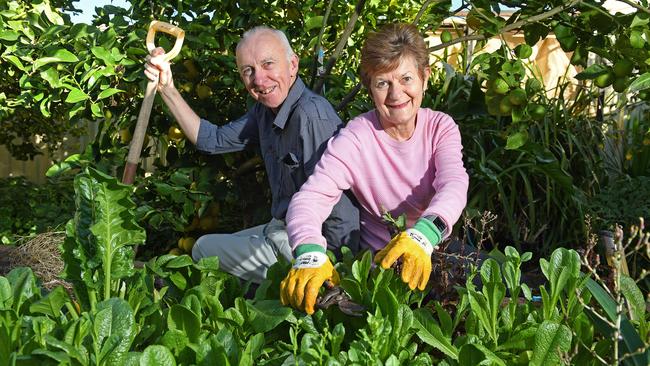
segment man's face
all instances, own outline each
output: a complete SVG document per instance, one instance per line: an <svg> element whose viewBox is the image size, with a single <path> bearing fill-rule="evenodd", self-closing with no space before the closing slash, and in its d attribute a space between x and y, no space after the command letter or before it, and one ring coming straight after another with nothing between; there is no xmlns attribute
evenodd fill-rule
<svg viewBox="0 0 650 366"><path fill-rule="evenodd" d="M254 99L276 112L287 97L289 90L296 78L298 67L298 59L294 54L289 60L286 50L279 39L270 32L262 32L254 35L237 49L237 66L241 77L248 91Z"/></svg>

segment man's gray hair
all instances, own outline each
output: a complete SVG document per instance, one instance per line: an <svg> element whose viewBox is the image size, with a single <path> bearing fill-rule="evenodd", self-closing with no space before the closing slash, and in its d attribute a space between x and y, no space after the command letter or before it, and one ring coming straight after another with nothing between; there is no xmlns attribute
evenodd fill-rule
<svg viewBox="0 0 650 366"><path fill-rule="evenodd" d="M261 33L267 32L275 36L281 43L285 49L288 60L290 61L295 54L291 47L288 39L283 31L277 29L271 28L265 25L261 25L250 29L245 32L242 36L236 47L236 52L238 52L240 47L249 39L255 35Z"/></svg>

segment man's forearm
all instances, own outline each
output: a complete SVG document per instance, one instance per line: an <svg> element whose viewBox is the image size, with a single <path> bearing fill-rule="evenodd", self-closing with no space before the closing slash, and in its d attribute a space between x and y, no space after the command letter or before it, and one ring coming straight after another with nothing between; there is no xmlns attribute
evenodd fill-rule
<svg viewBox="0 0 650 366"><path fill-rule="evenodd" d="M200 118L190 107L185 101L174 86L163 88L160 92L161 97L170 110L173 116L179 124L185 135L193 144L196 144L200 123Z"/></svg>

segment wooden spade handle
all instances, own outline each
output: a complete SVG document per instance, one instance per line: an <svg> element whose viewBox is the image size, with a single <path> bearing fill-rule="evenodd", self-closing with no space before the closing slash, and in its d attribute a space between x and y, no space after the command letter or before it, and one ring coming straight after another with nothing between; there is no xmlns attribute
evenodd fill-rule
<svg viewBox="0 0 650 366"><path fill-rule="evenodd" d="M155 36L157 32L163 32L173 36L176 38L176 42L171 50L165 54L165 60L169 61L179 54L184 40L185 31L178 27L165 22L158 21L154 20L150 24L146 39L147 48L149 52L153 51L156 47L154 41L155 43Z"/></svg>
<svg viewBox="0 0 650 366"><path fill-rule="evenodd" d="M123 174L122 183L131 185L133 183L139 161L143 143L147 128L157 88L158 81L149 81L145 90L145 94L129 149L127 160ZM154 43L156 31L161 31L167 33L176 37L176 41L172 50L165 54L165 59L168 61L175 57L180 52L184 38L184 31L180 28L164 22L156 21L152 21L147 35L146 42L147 48L150 52L157 47Z"/></svg>

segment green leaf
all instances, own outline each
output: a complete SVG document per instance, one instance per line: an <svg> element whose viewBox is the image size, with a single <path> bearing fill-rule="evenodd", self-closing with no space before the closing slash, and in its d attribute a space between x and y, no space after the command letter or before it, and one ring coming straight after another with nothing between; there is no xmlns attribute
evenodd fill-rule
<svg viewBox="0 0 650 366"><path fill-rule="evenodd" d="M13 298L11 286L8 279L6 277L0 276L0 310L10 309L13 302Z"/></svg>
<svg viewBox="0 0 650 366"><path fill-rule="evenodd" d="M474 344L466 344L461 347L458 359L460 365L481 365L486 358L484 354L477 348L476 348Z"/></svg>
<svg viewBox="0 0 650 366"><path fill-rule="evenodd" d="M164 346L160 345L149 345L144 351L140 359L140 366L175 366L176 362L174 357L170 350Z"/></svg>
<svg viewBox="0 0 650 366"><path fill-rule="evenodd" d="M305 22L305 27L306 31L310 31L312 29L317 28L322 26L323 21L324 17L322 16L315 16L308 18Z"/></svg>
<svg viewBox="0 0 650 366"><path fill-rule="evenodd" d="M533 351L533 355L530 364L532 366L547 366L560 364L561 358L561 353L567 353L571 345L572 334L570 329L564 325L549 321L545 321L538 327L535 339L535 345Z"/></svg>
<svg viewBox="0 0 650 366"><path fill-rule="evenodd" d="M578 80L587 80L596 78L596 77L607 73L610 70L604 66L600 64L593 64L585 69L585 70L577 74L574 78Z"/></svg>
<svg viewBox="0 0 650 366"><path fill-rule="evenodd" d="M643 90L650 88L650 72L647 72L639 76L629 85L628 90L631 93L637 92Z"/></svg>
<svg viewBox="0 0 650 366"><path fill-rule="evenodd" d="M261 353L262 349L264 345L264 336L262 333L258 333L251 337L247 342L243 353L239 363L240 366L244 366L251 365L255 364L255 360L258 358Z"/></svg>
<svg viewBox="0 0 650 366"><path fill-rule="evenodd" d="M113 88L108 88L104 90L98 95L98 99L103 99L111 96L118 93L124 92L124 90Z"/></svg>
<svg viewBox="0 0 650 366"><path fill-rule="evenodd" d="M52 88L58 88L62 86L62 85L59 78L59 74L56 68L55 67L51 67L46 70L40 73L41 78L42 78L49 83Z"/></svg>
<svg viewBox="0 0 650 366"><path fill-rule="evenodd" d="M482 344L478 343L474 344L474 346L485 355L486 359L489 361L491 365L506 366L506 364L504 360L499 357L489 349Z"/></svg>
<svg viewBox="0 0 650 366"><path fill-rule="evenodd" d="M633 48L635 48L640 49L644 47L646 42L642 31L636 30L632 30L630 33L630 43Z"/></svg>
<svg viewBox="0 0 650 366"><path fill-rule="evenodd" d="M65 100L66 103L70 103L73 104L78 102L83 101L89 98L89 96L81 90L76 88L73 88L69 93L66 99Z"/></svg>
<svg viewBox="0 0 650 366"><path fill-rule="evenodd" d="M34 61L33 66L33 70L36 70L45 65L54 62L75 62L79 61L77 57L69 51L65 49L59 49L51 56L40 58Z"/></svg>
<svg viewBox="0 0 650 366"><path fill-rule="evenodd" d="M3 55L2 57L15 66L20 70L24 72L26 71L26 69L23 65L19 58L13 55Z"/></svg>
<svg viewBox="0 0 650 366"><path fill-rule="evenodd" d="M47 315L53 318L58 318L61 314L61 309L68 300L69 302L69 297L67 293L63 287L59 286L54 289L43 298L36 302L30 305L30 313L39 313Z"/></svg>
<svg viewBox="0 0 650 366"><path fill-rule="evenodd" d="M60 25L64 24L64 20L51 5L49 1L45 1L41 2L35 2L32 7L39 13L45 13L46 17L52 24L56 25Z"/></svg>
<svg viewBox="0 0 650 366"><path fill-rule="evenodd" d="M36 283L36 279L30 267L19 267L12 269L6 277L12 288L13 308L16 312L20 314L22 304L31 299L40 293Z"/></svg>
<svg viewBox="0 0 650 366"><path fill-rule="evenodd" d="M256 333L265 333L275 328L280 324L289 318L292 313L290 308L282 306L278 300L263 300L252 304L249 302L245 302L248 309L248 319L250 322L252 327L252 331Z"/></svg>
<svg viewBox="0 0 650 366"><path fill-rule="evenodd" d="M167 322L169 329L177 329L186 333L190 341L194 343L198 341L201 328L201 323L198 316L189 309L182 305L174 304L170 309Z"/></svg>
<svg viewBox="0 0 650 366"><path fill-rule="evenodd" d="M93 338L95 343L100 349L98 364L120 364L128 352L135 335L135 320L133 311L126 301L118 298L112 298L97 304L96 311L93 315Z"/></svg>
<svg viewBox="0 0 650 366"><path fill-rule="evenodd" d="M20 34L18 32L10 30L0 30L0 39L8 41L15 41L19 38Z"/></svg>
<svg viewBox="0 0 650 366"><path fill-rule="evenodd" d="M97 47L92 47L91 50L92 54L103 61L107 66L111 66L115 64L115 61L111 52L107 50L103 47L101 47L95 46Z"/></svg>
<svg viewBox="0 0 650 366"><path fill-rule="evenodd" d="M414 310L413 314L414 318L414 326L417 330L418 337L424 342L442 352L449 357L455 360L459 360L459 351L451 342L451 338L443 335L442 331L431 315L430 311L424 308Z"/></svg>
<svg viewBox="0 0 650 366"><path fill-rule="evenodd" d="M491 338L496 341L496 329L493 329L489 307L488 302L484 294L474 291L476 290L468 289L468 296L471 308L474 315L478 318L481 325L490 335Z"/></svg>
<svg viewBox="0 0 650 366"><path fill-rule="evenodd" d="M386 286L381 286L377 291L377 295L374 299L377 305L384 317L388 319L391 323L396 321L399 306L399 302L393 292Z"/></svg>
<svg viewBox="0 0 650 366"><path fill-rule="evenodd" d="M644 297L641 291L634 280L630 277L626 275L622 274L620 280L620 285L621 291L630 307L630 318L635 321L640 321L645 319L645 314L646 306Z"/></svg>
<svg viewBox="0 0 650 366"><path fill-rule="evenodd" d="M190 343L188 336L186 335L184 331L177 329L169 329L161 338L159 343L172 350L176 354L178 354L184 350Z"/></svg>
<svg viewBox="0 0 650 366"><path fill-rule="evenodd" d="M67 341L63 341L56 338L51 335L46 335L44 338L46 342L49 346L57 348L61 350L74 359L78 360L82 364L88 364L89 355L87 349L83 346L78 345L80 344L72 344Z"/></svg>
<svg viewBox="0 0 650 366"><path fill-rule="evenodd" d="M505 149L508 150L515 150L519 148L524 145L527 141L528 140L528 136L527 132L523 131L525 132L517 132L508 136L506 145Z"/></svg>
<svg viewBox="0 0 650 366"><path fill-rule="evenodd" d="M480 270L481 279L483 283L494 283L498 282L498 283L502 282L501 273L498 263L493 258L489 258L485 260Z"/></svg>
<svg viewBox="0 0 650 366"><path fill-rule="evenodd" d="M575 31L570 27L565 26L559 23L553 30L555 34L560 45L565 52L569 52L574 50L577 46L577 42L578 40Z"/></svg>
<svg viewBox="0 0 650 366"><path fill-rule="evenodd" d="M620 350L621 354L633 353L645 346L636 330L625 315L621 315L620 328L622 337ZM616 322L617 316L617 308L614 299L596 282L590 277L585 286L592 294L594 298L605 312L611 322ZM629 358L626 364L637 365L647 365L650 358L650 349L645 352ZM606 323L594 321L595 316L592 315L591 317L600 333L608 337L612 336L613 332L611 328Z"/></svg>
<svg viewBox="0 0 650 366"><path fill-rule="evenodd" d="M537 324L530 324L519 330L508 337L505 341L498 345L496 351L507 350L524 350L531 349L533 344L534 339L538 328Z"/></svg>
<svg viewBox="0 0 650 366"><path fill-rule="evenodd" d="M217 365L230 366L230 362L226 350L227 345L220 341L217 335L212 334L206 342L201 342L196 348L196 361L198 365Z"/></svg>
<svg viewBox="0 0 650 366"><path fill-rule="evenodd" d="M634 28L638 27L641 28L645 27L650 23L650 19L647 15L647 14L640 13L635 15L630 25L630 28Z"/></svg>
<svg viewBox="0 0 650 366"><path fill-rule="evenodd" d="M68 156L65 160L60 163L52 165L46 172L46 177L53 177L57 176L74 168L78 168L80 166L81 156L80 154L73 154Z"/></svg>
<svg viewBox="0 0 650 366"><path fill-rule="evenodd" d="M100 105L100 103L93 103L95 102L91 103L91 109L93 117L97 118L101 118L104 117L104 116L102 112L102 108Z"/></svg>

